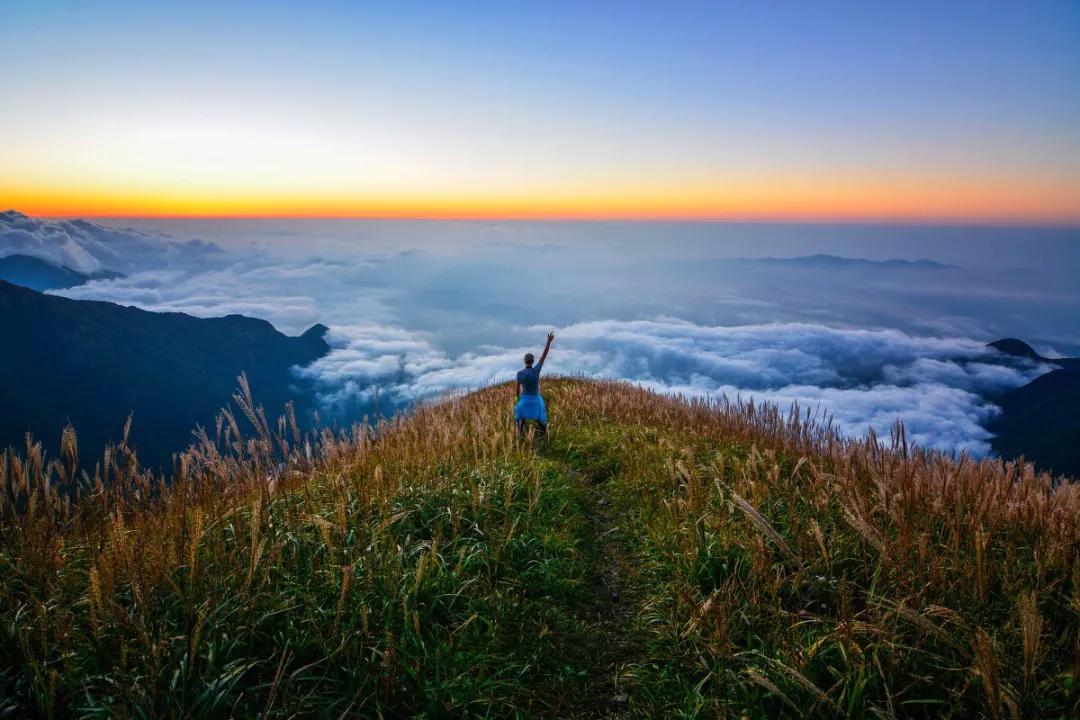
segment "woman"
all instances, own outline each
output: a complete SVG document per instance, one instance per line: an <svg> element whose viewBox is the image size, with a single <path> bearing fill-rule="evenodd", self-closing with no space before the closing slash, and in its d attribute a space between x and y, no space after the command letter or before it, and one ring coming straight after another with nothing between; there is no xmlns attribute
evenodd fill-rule
<svg viewBox="0 0 1080 720"><path fill-rule="evenodd" d="M534 357L532 353L527 353L524 357L525 368L518 372L516 378L517 382L516 395L517 399L514 416L520 435L525 432L527 421L531 420L536 422L538 426L538 435L545 436L547 427L547 418L546 407L539 391L539 379L540 373L554 339L554 331L547 336L547 341L538 363L534 364Z"/></svg>

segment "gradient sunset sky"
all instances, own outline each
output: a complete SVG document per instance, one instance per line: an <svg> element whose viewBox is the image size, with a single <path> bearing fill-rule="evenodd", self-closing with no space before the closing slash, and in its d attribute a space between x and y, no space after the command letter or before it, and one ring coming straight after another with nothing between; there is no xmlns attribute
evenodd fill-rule
<svg viewBox="0 0 1080 720"><path fill-rule="evenodd" d="M1080 224L1080 2L1014 2L392 2L378 3L192 2L164 3L0 0L0 62L6 81L0 108L0 205L37 216L121 216L186 215L880 220Z"/></svg>

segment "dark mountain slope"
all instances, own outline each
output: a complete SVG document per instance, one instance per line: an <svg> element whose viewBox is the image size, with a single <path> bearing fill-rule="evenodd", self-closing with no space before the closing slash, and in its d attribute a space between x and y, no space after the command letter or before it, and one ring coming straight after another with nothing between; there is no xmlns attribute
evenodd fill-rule
<svg viewBox="0 0 1080 720"><path fill-rule="evenodd" d="M145 462L167 465L171 453L188 445L195 424L212 425L216 411L228 402L235 389L237 375L245 370L257 399L273 416L281 411L285 402L293 399L301 416L310 408L310 392L291 375L291 366L307 364L326 353L325 327L317 325L300 337L286 337L266 321L236 315L206 320L179 313L154 313L104 302L78 301L47 295L0 281L0 334L6 346L0 354L0 445L19 444L27 430L53 448L66 421L75 425L83 455L97 457L106 441L118 438L129 413L134 413L132 442Z"/></svg>
<svg viewBox="0 0 1080 720"><path fill-rule="evenodd" d="M66 288L82 284L88 280L88 276L66 267L54 265L41 259L24 255L11 255L0 259L0 280L36 290L44 290Z"/></svg>
<svg viewBox="0 0 1080 720"><path fill-rule="evenodd" d="M32 289L40 291L73 287L94 279L109 279L123 276L122 274L109 271L103 271L87 274L28 255L15 254L0 258L0 280Z"/></svg>
<svg viewBox="0 0 1080 720"><path fill-rule="evenodd" d="M1075 477L1080 477L1080 358L1045 358L1023 341L1010 338L991 343L990 346L1008 354L1056 365L1060 368L1037 378L1026 385L1008 392L993 400L1002 408L1002 414L993 421L989 428L995 435L991 443L996 453L1006 458L1026 457L1040 468Z"/></svg>
<svg viewBox="0 0 1080 720"><path fill-rule="evenodd" d="M990 429L996 434L992 442L995 451L1003 457L1014 458L1022 455L1042 469L1051 469L1056 473L1080 478L1080 371L1058 370L1039 377L1030 383L1003 395L997 402L1004 412L991 424Z"/></svg>

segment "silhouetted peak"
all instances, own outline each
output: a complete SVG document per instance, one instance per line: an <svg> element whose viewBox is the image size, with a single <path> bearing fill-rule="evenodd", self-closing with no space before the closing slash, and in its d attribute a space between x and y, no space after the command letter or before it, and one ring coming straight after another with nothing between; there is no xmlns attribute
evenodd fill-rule
<svg viewBox="0 0 1080 720"><path fill-rule="evenodd" d="M1043 357L1024 341L1014 338L1005 338L1000 340L989 343L988 346L994 348L1003 353L1014 356L1027 358L1039 361L1046 361L1047 359Z"/></svg>
<svg viewBox="0 0 1080 720"><path fill-rule="evenodd" d="M304 332L300 337L307 338L323 338L329 330L327 326L321 323L317 323Z"/></svg>

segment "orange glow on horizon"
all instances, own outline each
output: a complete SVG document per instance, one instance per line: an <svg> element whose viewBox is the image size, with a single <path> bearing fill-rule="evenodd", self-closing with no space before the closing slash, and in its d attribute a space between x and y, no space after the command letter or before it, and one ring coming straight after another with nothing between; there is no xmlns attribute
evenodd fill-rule
<svg viewBox="0 0 1080 720"><path fill-rule="evenodd" d="M118 218L205 219L361 219L384 220L485 220L691 222L735 221L756 222L855 222L940 223L944 225L1000 225L1080 227L1080 213L1044 215L997 209L993 213L957 212L944 214L924 212L921 208L898 209L894 208L867 209L845 208L782 209L720 208L680 209L644 207L632 208L603 207L585 208L564 205L541 207L533 205L509 206L389 205L357 203L340 206L230 206L211 209L203 206L115 205L46 205L0 202L0 209L12 209L32 217L63 219L68 218L103 219Z"/></svg>
<svg viewBox="0 0 1080 720"><path fill-rule="evenodd" d="M876 10L832 12L797 2L782 11L736 12L722 3L703 3L672 13L661 3L630 4L614 14L579 4L556 13L544 3L496 3L498 11L447 13L342 2L318 12L286 7L256 13L245 3L185 2L182 23L167 4L132 3L77 9L30 2L4 17L0 55L13 69L0 122L0 206L40 217L313 218L888 222L1080 226L1080 144L1076 130L1080 85L1075 82L1078 39L1070 3L1032 9L1018 2L988 13Z"/></svg>
<svg viewBox="0 0 1080 720"><path fill-rule="evenodd" d="M0 188L0 206L37 217L286 218L449 219L627 221L871 221L1080 225L1080 195L1044 187L1019 192L1013 187L991 185L984 187L931 186L924 183L892 186L870 183L813 186L780 184L720 190L641 189L573 196L537 193L518 195L351 196L345 193L215 194L112 190Z"/></svg>

